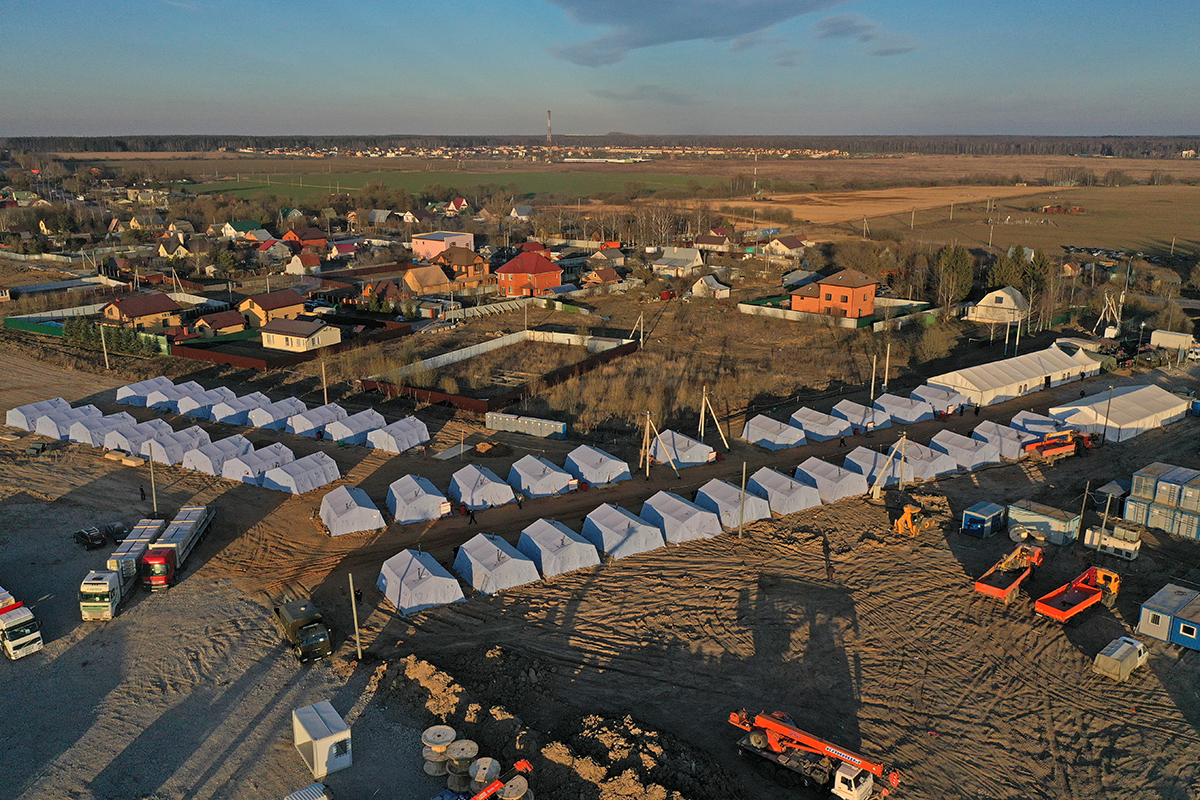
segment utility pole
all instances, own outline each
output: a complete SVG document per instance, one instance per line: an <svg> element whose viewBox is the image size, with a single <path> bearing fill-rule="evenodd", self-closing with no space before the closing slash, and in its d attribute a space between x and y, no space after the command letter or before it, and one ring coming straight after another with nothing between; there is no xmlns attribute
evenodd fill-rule
<svg viewBox="0 0 1200 800"><path fill-rule="evenodd" d="M913 207L910 212L910 231L914 230L915 224L915 207Z"/></svg>
<svg viewBox="0 0 1200 800"><path fill-rule="evenodd" d="M102 347L106 371L111 369L106 345L105 334L105 325L99 325L102 343Z"/></svg>
<svg viewBox="0 0 1200 800"><path fill-rule="evenodd" d="M743 461L743 469L741 489L739 515L738 538L743 538L745 497L746 495L747 471L747 462Z"/></svg>
<svg viewBox="0 0 1200 800"><path fill-rule="evenodd" d="M871 396L872 404L875 399L876 375L877 359L877 355L873 355L872 358Z"/></svg>
<svg viewBox="0 0 1200 800"><path fill-rule="evenodd" d="M326 363L323 359L321 363L322 373L323 401L325 405L329 405L328 396L326 374Z"/></svg>
<svg viewBox="0 0 1200 800"><path fill-rule="evenodd" d="M355 633L355 641L358 661L362 661L362 652L359 628L358 616L353 577L351 572L349 576L350 600L352 605L353 621Z"/></svg>
<svg viewBox="0 0 1200 800"><path fill-rule="evenodd" d="M885 358L885 367L882 378L882 390L887 393L888 387L888 375L890 368L890 342L886 345Z"/></svg>

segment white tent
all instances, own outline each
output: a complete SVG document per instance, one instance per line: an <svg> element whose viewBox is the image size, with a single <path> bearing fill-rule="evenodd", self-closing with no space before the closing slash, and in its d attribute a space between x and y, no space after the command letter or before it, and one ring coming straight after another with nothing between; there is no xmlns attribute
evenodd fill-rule
<svg viewBox="0 0 1200 800"><path fill-rule="evenodd" d="M841 400L832 408L832 415L846 419L850 424L852 428L856 428L862 431L891 427L891 418L885 412L847 400Z"/></svg>
<svg viewBox="0 0 1200 800"><path fill-rule="evenodd" d="M987 364L965 368L930 378L928 383L960 393L978 405L989 405L1072 381L1084 376L1097 374L1101 364L1079 351L1072 356L1054 345L1046 349Z"/></svg>
<svg viewBox="0 0 1200 800"><path fill-rule="evenodd" d="M874 407L888 415L895 424L912 424L934 419L934 410L932 405L926 401L885 393L876 398L874 402Z"/></svg>
<svg viewBox="0 0 1200 800"><path fill-rule="evenodd" d="M458 581L428 553L406 549L384 562L376 586L401 614L408 614L465 599Z"/></svg>
<svg viewBox="0 0 1200 800"><path fill-rule="evenodd" d="M168 423L160 419L153 419L130 427L123 427L114 429L105 434L103 446L107 450L124 452L131 455L139 455L144 442L156 436L168 434L174 431Z"/></svg>
<svg viewBox="0 0 1200 800"><path fill-rule="evenodd" d="M33 403L8 410L6 414L6 425L28 431L35 430L37 421L43 416L52 412L66 410L72 407L63 398L59 397Z"/></svg>
<svg viewBox="0 0 1200 800"><path fill-rule="evenodd" d="M355 414L331 422L325 426L324 438L344 444L366 444L369 432L380 429L385 425L386 421L381 414L373 409L367 409Z"/></svg>
<svg viewBox="0 0 1200 800"><path fill-rule="evenodd" d="M721 523L716 514L700 507L674 494L663 491L659 491L644 503L639 516L647 522L656 526L661 530L666 541L670 543L678 543L714 537L722 532Z"/></svg>
<svg viewBox="0 0 1200 800"><path fill-rule="evenodd" d="M254 450L253 444L243 436L239 434L208 443L185 453L182 462L183 468L197 471L216 476L221 476L225 462L230 458L246 455Z"/></svg>
<svg viewBox="0 0 1200 800"><path fill-rule="evenodd" d="M290 417L307 411L307 406L301 401L293 396L283 400L258 407L250 410L247 415L247 424L264 429L283 430L286 426L287 422Z"/></svg>
<svg viewBox="0 0 1200 800"><path fill-rule="evenodd" d="M997 445L979 439L969 438L950 430L942 430L937 433L930 442L931 449L946 453L955 459L961 469L972 471L987 464L997 463L1001 462L1000 449Z"/></svg>
<svg viewBox="0 0 1200 800"><path fill-rule="evenodd" d="M672 459L676 467L684 468L703 464L715 459L716 454L713 448L703 443L669 429L663 429L659 437L654 437L650 451L651 456L656 462L667 463Z"/></svg>
<svg viewBox="0 0 1200 800"><path fill-rule="evenodd" d="M796 480L816 488L823 503L831 503L844 498L866 494L869 488L865 478L862 474L844 469L811 456L799 466L794 475Z"/></svg>
<svg viewBox="0 0 1200 800"><path fill-rule="evenodd" d="M748 487L744 495L740 487L719 479L712 479L699 489L696 496L696 505L717 514L722 526L732 529L739 527L739 522L748 523L758 520L771 518L771 508L767 499L751 493Z"/></svg>
<svg viewBox="0 0 1200 800"><path fill-rule="evenodd" d="M488 468L469 464L453 474L449 490L450 498L472 510L478 510L501 505L515 501L513 489Z"/></svg>
<svg viewBox="0 0 1200 800"><path fill-rule="evenodd" d="M261 485L265 488L299 495L321 487L339 479L341 475L336 463L330 456L323 452L318 452L268 470L263 475Z"/></svg>
<svg viewBox="0 0 1200 800"><path fill-rule="evenodd" d="M194 381L162 387L149 392L146 396L145 406L167 413L178 413L178 403L184 398L202 394L205 390L202 386Z"/></svg>
<svg viewBox="0 0 1200 800"><path fill-rule="evenodd" d="M745 423L741 437L742 439L770 450L780 450L805 445L805 433L801 428L775 420L764 415L756 415Z"/></svg>
<svg viewBox="0 0 1200 800"><path fill-rule="evenodd" d="M817 442L827 441L846 435L850 432L851 425L844 418L831 416L814 410L802 407L792 414L790 424L802 429L807 439Z"/></svg>
<svg viewBox="0 0 1200 800"><path fill-rule="evenodd" d="M1025 457L1024 446L1026 442L1034 440L1034 436L1007 426L1002 425L990 420L985 420L975 427L972 434L972 438L992 444L998 448L999 455L1004 459L1015 461Z"/></svg>
<svg viewBox="0 0 1200 800"><path fill-rule="evenodd" d="M146 407L146 397L153 391L174 385L172 380L163 376L153 378L119 387L116 393L116 402L133 406Z"/></svg>
<svg viewBox="0 0 1200 800"><path fill-rule="evenodd" d="M324 496L320 505L319 515L332 537L359 532L379 530L385 528L386 524L381 513L363 489L344 485L336 488Z"/></svg>
<svg viewBox="0 0 1200 800"><path fill-rule="evenodd" d="M395 481L388 487L387 506L398 525L438 519L451 513L451 505L448 499L427 479L409 474Z"/></svg>
<svg viewBox="0 0 1200 800"><path fill-rule="evenodd" d="M581 445L568 454L564 465L565 469L579 480L593 486L601 486L631 479L631 472L627 463L598 448L587 445Z"/></svg>
<svg viewBox="0 0 1200 800"><path fill-rule="evenodd" d="M232 425L244 426L249 424L249 415L251 411L272 404L267 396L259 392L254 392L247 395L233 398L215 404L210 411L210 417L214 421Z"/></svg>
<svg viewBox="0 0 1200 800"><path fill-rule="evenodd" d="M86 419L100 419L103 415L99 409L92 405L85 405L78 407L52 411L39 417L36 422L35 429L37 434L60 440L68 439L71 427L76 422Z"/></svg>
<svg viewBox="0 0 1200 800"><path fill-rule="evenodd" d="M215 405L236 398L236 394L226 387L221 386L180 398L176 405L179 413L200 419L212 419L212 410Z"/></svg>
<svg viewBox="0 0 1200 800"><path fill-rule="evenodd" d="M181 463L185 455L189 451L210 443L210 438L207 432L198 426L192 426L180 431L156 435L143 442L139 451L140 455L150 458L159 463L172 465Z"/></svg>
<svg viewBox="0 0 1200 800"><path fill-rule="evenodd" d="M619 506L605 503L601 505L588 514L583 523L582 535L598 549L613 559L617 559L662 547L665 543L661 530L643 520L631 512Z"/></svg>
<svg viewBox="0 0 1200 800"><path fill-rule="evenodd" d="M347 411L334 402L303 412L293 415L287 419L286 428L287 432L314 438L322 438L326 427L333 422L344 419L348 416Z"/></svg>
<svg viewBox="0 0 1200 800"><path fill-rule="evenodd" d="M576 481L569 473L543 458L528 453L511 466L508 476L508 484L525 496L533 498L547 497L566 493L575 487Z"/></svg>
<svg viewBox="0 0 1200 800"><path fill-rule="evenodd" d="M946 453L939 451L912 441L906 441L902 447L900 441L894 444L889 452L897 452L897 458L902 456L909 466L911 471L911 476L906 475L906 480L913 478L917 480L932 480L941 475L955 473L958 469L958 463L954 458Z"/></svg>
<svg viewBox="0 0 1200 800"><path fill-rule="evenodd" d="M374 430L368 431L366 435L367 443L370 447L392 453L401 453L430 441L430 436L426 425L414 416L409 416Z"/></svg>
<svg viewBox="0 0 1200 800"><path fill-rule="evenodd" d="M226 459L222 467L221 476L225 479L248 483L258 486L262 484L262 478L267 471L295 461L294 455L291 450L281 443L274 443L268 446Z"/></svg>
<svg viewBox="0 0 1200 800"><path fill-rule="evenodd" d="M866 480L868 487L873 487L882 479L881 486L887 486L902 480L906 483L913 482L913 471L911 465L904 462L898 453L895 457L859 446L846 455L843 466L846 470L861 474Z"/></svg>
<svg viewBox="0 0 1200 800"><path fill-rule="evenodd" d="M756 494L767 498L770 510L779 515L787 515L820 505L821 501L819 493L815 487L796 480L768 467L763 467L753 474L748 481L747 488Z"/></svg>
<svg viewBox="0 0 1200 800"><path fill-rule="evenodd" d="M596 547L585 538L559 522L542 518L537 520L521 532L516 549L531 559L544 578L599 565L600 559Z"/></svg>
<svg viewBox="0 0 1200 800"><path fill-rule="evenodd" d="M910 392L911 399L927 402L936 413L955 413L962 407L971 403L968 398L951 389L944 387L925 384Z"/></svg>
<svg viewBox="0 0 1200 800"><path fill-rule="evenodd" d="M539 580L537 568L530 559L500 537L480 533L461 546L455 559L453 568L466 582L482 594L490 594Z"/></svg>
<svg viewBox="0 0 1200 800"><path fill-rule="evenodd" d="M1119 442L1178 420L1187 414L1190 403L1189 399L1171 393L1157 386L1126 386L1087 397L1072 403L1049 409L1050 415L1061 420L1068 426L1090 433L1103 432L1106 440Z"/></svg>
<svg viewBox="0 0 1200 800"><path fill-rule="evenodd" d="M1010 420L1009 427L1040 439L1051 433L1061 431L1066 427L1061 420L1035 413L1031 411L1020 411Z"/></svg>
<svg viewBox="0 0 1200 800"><path fill-rule="evenodd" d="M73 442L84 444L94 447L103 447L105 437L109 432L120 429L128 429L134 427L137 423L136 418L125 412L98 417L88 417L75 421L71 426L68 437Z"/></svg>

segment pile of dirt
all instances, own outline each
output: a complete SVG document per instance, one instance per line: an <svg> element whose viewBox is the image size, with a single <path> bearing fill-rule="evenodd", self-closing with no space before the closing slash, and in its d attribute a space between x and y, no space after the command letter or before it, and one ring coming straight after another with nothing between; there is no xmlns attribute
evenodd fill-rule
<svg viewBox="0 0 1200 800"><path fill-rule="evenodd" d="M511 455L513 451L511 447L503 443L497 442L484 442L476 445L476 450L479 455L483 457L501 457Z"/></svg>
<svg viewBox="0 0 1200 800"><path fill-rule="evenodd" d="M510 763L523 757L533 764L531 783L539 795L580 800L685 800L699 796L741 797L741 791L733 777L715 767L703 753L667 735L642 727L629 716L617 719L592 714L559 726L555 734L534 730L502 705L491 705L434 665L410 655L390 664L389 702L402 704L419 717L453 726L460 735L478 741L481 751ZM497 675L506 678L498 693L501 697L518 684L532 691L540 679L535 667L515 676L506 669L497 669ZM490 666L517 663L497 647L485 654Z"/></svg>

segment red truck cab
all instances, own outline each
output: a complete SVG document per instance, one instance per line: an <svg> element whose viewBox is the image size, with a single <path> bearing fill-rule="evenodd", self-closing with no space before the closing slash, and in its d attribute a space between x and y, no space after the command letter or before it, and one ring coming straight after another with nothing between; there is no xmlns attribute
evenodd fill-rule
<svg viewBox="0 0 1200 800"><path fill-rule="evenodd" d="M152 548L144 554L142 561L142 581L143 589L150 591L165 589L174 584L177 575L176 554L173 548Z"/></svg>

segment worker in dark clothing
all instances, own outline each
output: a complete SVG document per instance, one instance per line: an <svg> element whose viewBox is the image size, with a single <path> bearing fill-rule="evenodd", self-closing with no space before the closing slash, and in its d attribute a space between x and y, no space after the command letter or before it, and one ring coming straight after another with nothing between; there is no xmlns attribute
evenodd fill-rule
<svg viewBox="0 0 1200 800"><path fill-rule="evenodd" d="M845 436L841 436L839 440L839 448L843 448L847 447L846 439Z"/></svg>
<svg viewBox="0 0 1200 800"><path fill-rule="evenodd" d="M477 523L476 517L474 509L469 509L469 520L468 525L478 524Z"/></svg>
<svg viewBox="0 0 1200 800"><path fill-rule="evenodd" d="M139 490L140 496L141 501L145 501L146 497L146 494L143 486L139 486Z"/></svg>
<svg viewBox="0 0 1200 800"><path fill-rule="evenodd" d="M980 414L980 408L979 404L976 404L974 410L974 414L977 418Z"/></svg>

